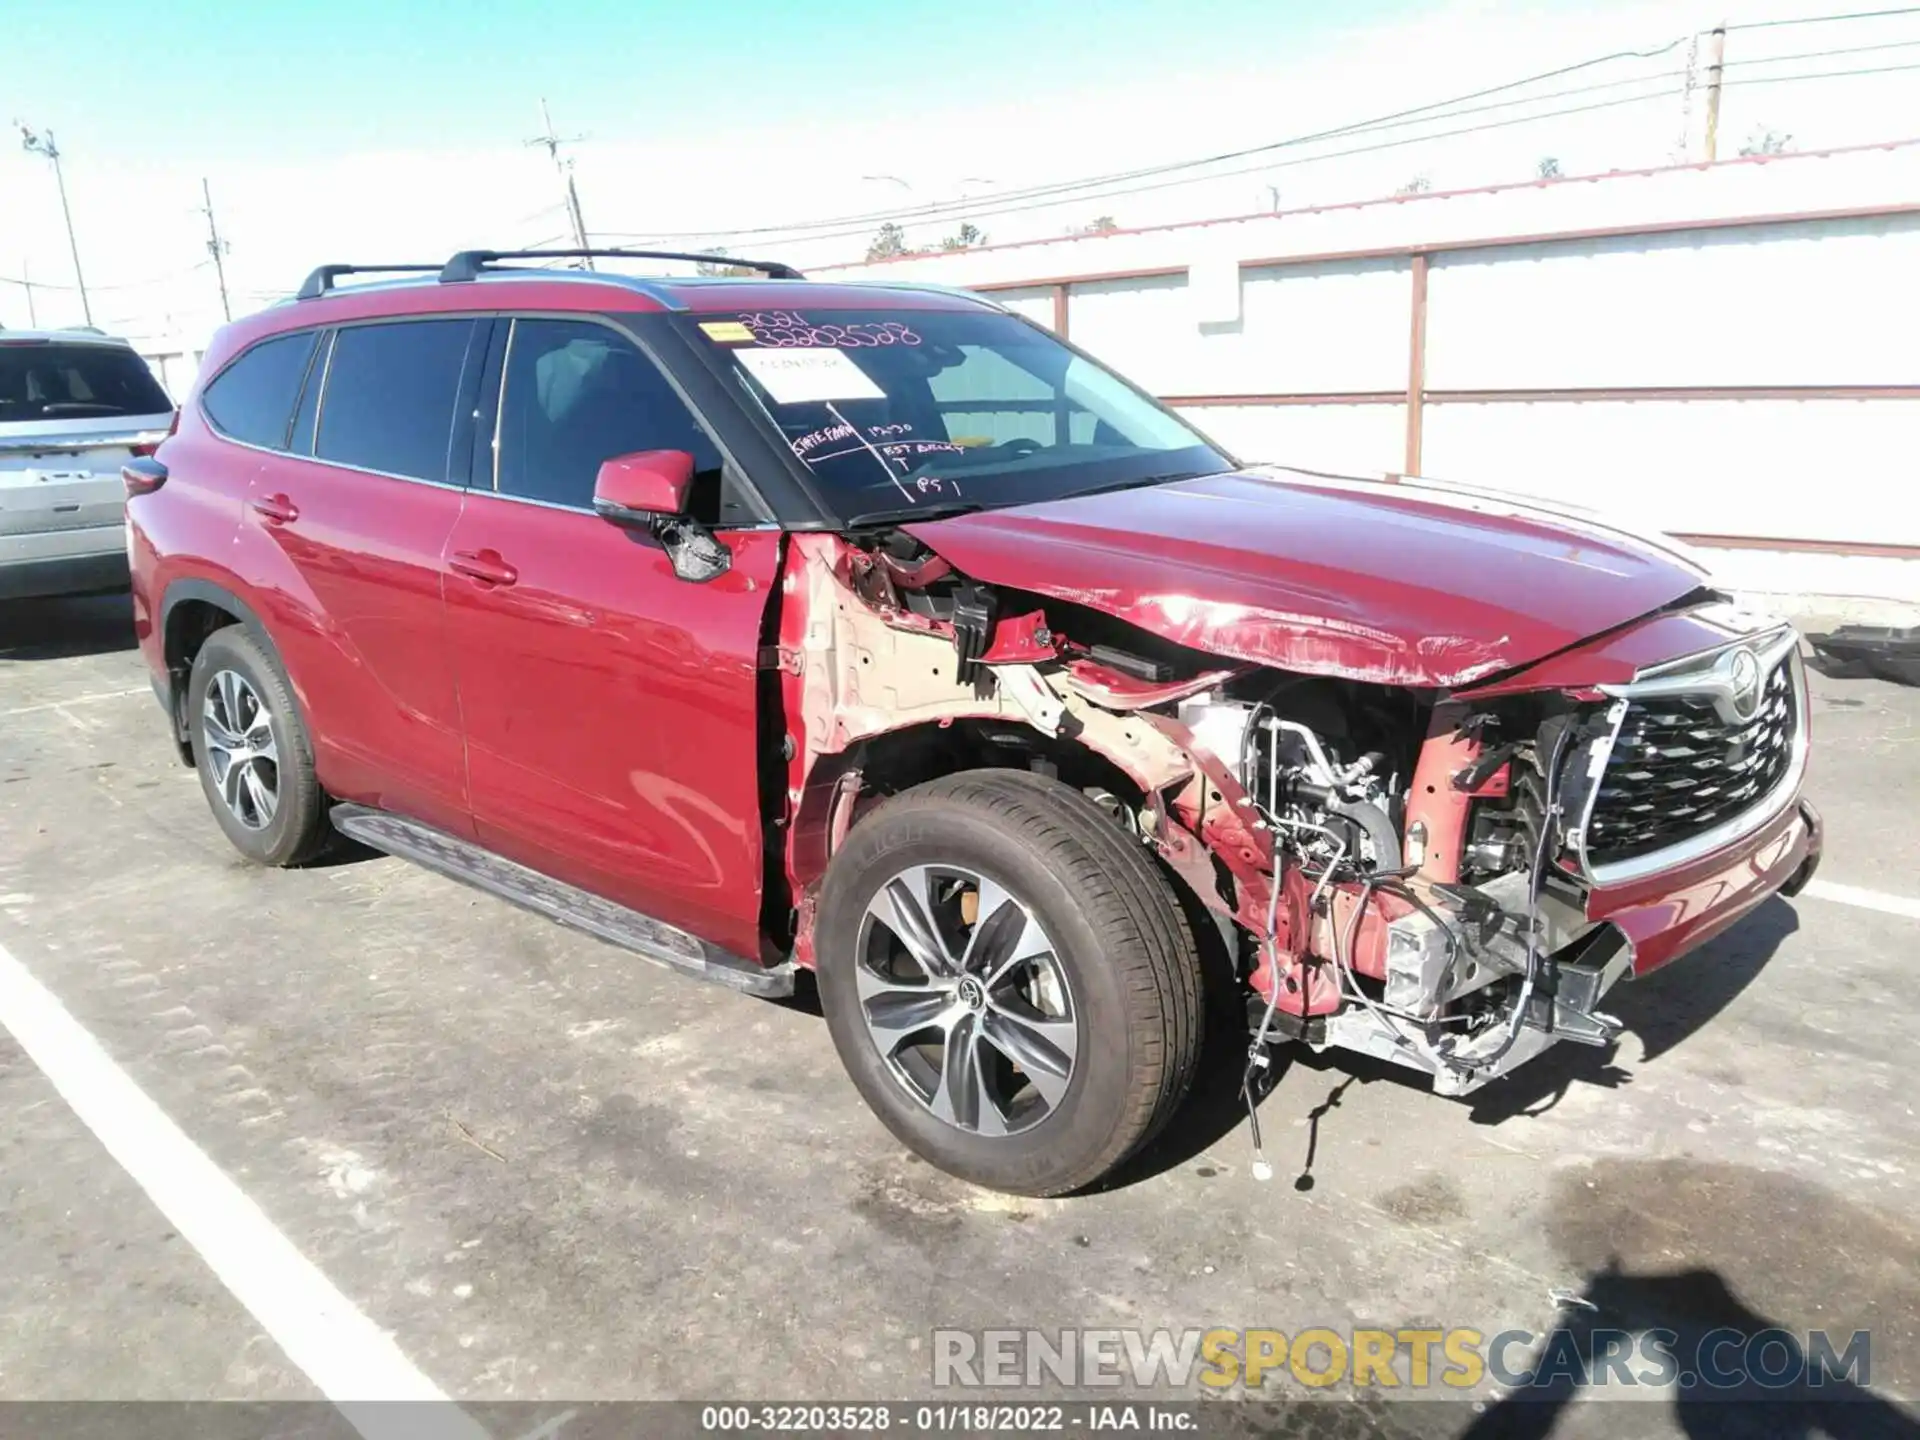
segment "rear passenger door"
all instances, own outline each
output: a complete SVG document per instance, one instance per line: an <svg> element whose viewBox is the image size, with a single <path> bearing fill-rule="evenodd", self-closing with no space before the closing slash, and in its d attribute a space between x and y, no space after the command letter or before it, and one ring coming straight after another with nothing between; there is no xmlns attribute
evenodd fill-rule
<svg viewBox="0 0 1920 1440"><path fill-rule="evenodd" d="M761 841L756 728L756 657L780 553L780 535L735 507L717 448L660 370L620 329L585 317L512 320L500 372L492 454L480 453L467 503L448 548L447 608L466 734L471 799L481 842L540 871L647 912L742 955L758 958ZM731 570L706 584L679 580L660 544L645 531L614 525L591 510L596 471L605 458L646 449L688 450L697 462L695 514L711 523L732 554Z"/></svg>
<svg viewBox="0 0 1920 1440"><path fill-rule="evenodd" d="M391 809L459 834L472 834L457 704L442 601L443 557L462 504L474 394L492 321L435 317L344 326L324 335L308 373L286 453L266 457L249 490L241 527L242 541L279 562L256 568L279 582L265 599L275 637L310 701L320 777L335 796Z"/></svg>

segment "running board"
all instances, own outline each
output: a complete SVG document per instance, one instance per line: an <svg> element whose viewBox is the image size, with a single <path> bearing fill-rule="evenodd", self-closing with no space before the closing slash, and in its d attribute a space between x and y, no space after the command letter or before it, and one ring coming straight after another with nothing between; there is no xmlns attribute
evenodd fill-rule
<svg viewBox="0 0 1920 1440"><path fill-rule="evenodd" d="M345 803L333 806L331 820L336 829L353 840L467 884L554 921L630 951L675 971L758 997L779 999L794 993L794 966L791 961L769 968L717 948L669 924L544 875L453 835L386 811Z"/></svg>

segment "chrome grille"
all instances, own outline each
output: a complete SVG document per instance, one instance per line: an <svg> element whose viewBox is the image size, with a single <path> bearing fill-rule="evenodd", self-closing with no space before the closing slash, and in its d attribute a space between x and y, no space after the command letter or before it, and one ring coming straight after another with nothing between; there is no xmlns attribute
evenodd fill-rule
<svg viewBox="0 0 1920 1440"><path fill-rule="evenodd" d="M1712 692L1667 693L1629 698L1585 828L1585 859L1594 867L1638 858L1681 844L1740 816L1772 795L1793 768L1799 718L1791 653L1782 656L1765 676L1750 720L1730 720Z"/></svg>

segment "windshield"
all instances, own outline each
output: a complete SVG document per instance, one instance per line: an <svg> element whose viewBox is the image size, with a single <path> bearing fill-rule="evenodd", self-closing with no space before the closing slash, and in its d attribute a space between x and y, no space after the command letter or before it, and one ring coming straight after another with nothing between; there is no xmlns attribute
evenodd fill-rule
<svg viewBox="0 0 1920 1440"><path fill-rule="evenodd" d="M171 401L157 383L143 360L129 348L104 344L14 341L0 337L0 423L76 418L161 415L174 409Z"/></svg>
<svg viewBox="0 0 1920 1440"><path fill-rule="evenodd" d="M700 319L693 331L741 379L806 466L828 507L849 524L965 508L1015 505L1223 471L1232 462L1170 413L1036 327L996 310L823 310L750 312Z"/></svg>

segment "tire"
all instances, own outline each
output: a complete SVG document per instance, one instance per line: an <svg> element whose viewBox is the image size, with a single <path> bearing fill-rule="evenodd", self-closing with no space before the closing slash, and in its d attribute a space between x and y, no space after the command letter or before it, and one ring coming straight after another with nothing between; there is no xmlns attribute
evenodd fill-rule
<svg viewBox="0 0 1920 1440"><path fill-rule="evenodd" d="M211 811L235 849L254 863L278 867L298 865L321 854L332 841L325 798L315 774L312 746L285 674L265 645L242 626L233 624L212 633L195 656L188 683L187 718L195 765Z"/></svg>
<svg viewBox="0 0 1920 1440"><path fill-rule="evenodd" d="M1092 1186L1153 1137L1177 1110L1189 1087L1203 1043L1200 971L1195 942L1166 875L1143 847L1088 798L1058 781L1021 772L986 770L937 779L892 797L859 823L834 857L825 877L816 934L820 1001L837 1050L861 1096L900 1141L934 1165L972 1183L1019 1194L1055 1195Z"/></svg>

